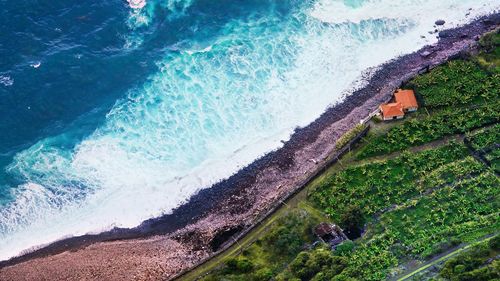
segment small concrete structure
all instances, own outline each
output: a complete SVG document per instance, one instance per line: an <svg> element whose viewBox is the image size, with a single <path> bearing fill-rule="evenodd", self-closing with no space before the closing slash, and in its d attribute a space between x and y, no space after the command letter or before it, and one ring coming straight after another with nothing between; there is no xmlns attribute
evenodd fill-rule
<svg viewBox="0 0 500 281"><path fill-rule="evenodd" d="M330 224L325 222L323 222L314 228L314 232L316 236L318 236L319 239L325 243L329 244L333 247L335 247L341 243L346 240L348 240L347 236L345 235L340 227L334 224Z"/></svg>

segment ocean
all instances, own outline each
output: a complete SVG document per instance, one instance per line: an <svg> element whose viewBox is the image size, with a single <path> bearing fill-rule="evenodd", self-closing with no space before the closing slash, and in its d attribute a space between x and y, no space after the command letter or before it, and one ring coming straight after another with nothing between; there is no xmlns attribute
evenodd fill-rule
<svg viewBox="0 0 500 281"><path fill-rule="evenodd" d="M340 102L356 88L364 83L363 77L382 63L437 41L434 30L453 27L500 8L500 2L488 0L344 0L162 0L98 1L0 0L0 260L8 259L30 249L67 237L100 232L116 227L133 227L150 218L166 214L198 191L230 176L259 157L282 146L296 128L308 125L330 106ZM438 18L446 21L444 27L433 26Z"/></svg>

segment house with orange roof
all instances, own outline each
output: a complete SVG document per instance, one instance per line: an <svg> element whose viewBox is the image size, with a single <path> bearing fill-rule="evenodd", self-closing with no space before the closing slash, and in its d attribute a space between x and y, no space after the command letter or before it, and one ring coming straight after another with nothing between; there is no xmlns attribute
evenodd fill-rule
<svg viewBox="0 0 500 281"><path fill-rule="evenodd" d="M418 108L418 104L413 90L406 90L398 89L394 95L395 101L396 103L400 103L402 105L404 112L412 112L417 110Z"/></svg>
<svg viewBox="0 0 500 281"><path fill-rule="evenodd" d="M393 103L384 104L380 105L380 109L382 113L383 120L389 120L402 119L405 115L402 104L400 103L395 102Z"/></svg>
<svg viewBox="0 0 500 281"><path fill-rule="evenodd" d="M413 90L406 90L398 89L394 95L394 101L390 103L380 105L380 109L382 116L383 120L387 121L388 120L402 119L405 115L406 112L412 112L418 110L418 104Z"/></svg>

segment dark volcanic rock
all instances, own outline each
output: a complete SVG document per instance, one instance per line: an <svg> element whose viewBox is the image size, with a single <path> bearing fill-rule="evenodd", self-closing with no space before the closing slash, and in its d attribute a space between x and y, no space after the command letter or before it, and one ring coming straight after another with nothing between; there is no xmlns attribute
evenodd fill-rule
<svg viewBox="0 0 500 281"><path fill-rule="evenodd" d="M439 32L439 37L442 38L450 38L454 37L454 33L453 30L444 30Z"/></svg>
<svg viewBox="0 0 500 281"><path fill-rule="evenodd" d="M436 25L441 26L445 24L445 21L443 20L437 20L435 23Z"/></svg>
<svg viewBox="0 0 500 281"><path fill-rule="evenodd" d="M500 24L500 12L489 17L482 19L482 23L487 26L498 25Z"/></svg>
<svg viewBox="0 0 500 281"><path fill-rule="evenodd" d="M494 24L494 21L490 19L485 19L484 21L483 19L483 24L487 25L491 25Z"/></svg>

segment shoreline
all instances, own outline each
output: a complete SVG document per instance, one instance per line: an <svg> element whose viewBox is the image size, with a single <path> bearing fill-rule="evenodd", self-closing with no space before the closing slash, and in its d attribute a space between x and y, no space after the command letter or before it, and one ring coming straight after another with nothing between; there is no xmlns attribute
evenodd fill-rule
<svg viewBox="0 0 500 281"><path fill-rule="evenodd" d="M200 191L187 202L175 209L171 214L148 220L133 229L115 229L99 234L82 236L63 239L31 252L0 263L0 276L21 278L26 277L30 270L43 275L65 279L73 271L84 270L82 279L92 280L91 272L99 272L99 277L113 280L132 279L131 271L137 273L138 278L167 279L172 278L207 260L233 241L231 239L248 230L267 213L281 204L281 200L300 190L304 180L317 172L335 152L335 140L375 109L379 104L388 100L394 90L413 77L433 67L473 49L476 37L500 25L500 14L495 13L474 20L466 25L440 32L439 42L431 46L426 46L416 52L396 58L378 67L368 83L355 91L341 102L329 108L311 124L295 131L288 142L281 148L258 159L229 178ZM85 259L96 254L100 256L92 263ZM113 270L103 268L109 264L118 266ZM157 253L161 258L150 258L151 252ZM133 266L137 256L143 263ZM100 264L102 268L93 268ZM143 261L149 258L154 261ZM127 250L127 256L122 254Z"/></svg>

